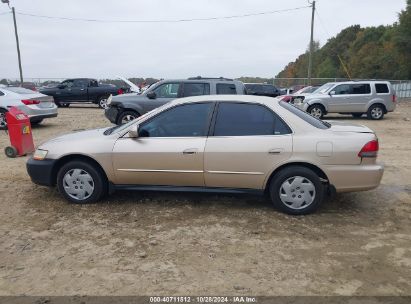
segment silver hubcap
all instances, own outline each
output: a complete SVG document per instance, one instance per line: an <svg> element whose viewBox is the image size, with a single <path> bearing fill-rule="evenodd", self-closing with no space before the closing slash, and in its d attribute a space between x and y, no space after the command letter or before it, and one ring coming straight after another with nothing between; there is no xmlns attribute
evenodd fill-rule
<svg viewBox="0 0 411 304"><path fill-rule="evenodd" d="M371 111L371 115L373 118L378 119L382 116L383 112L381 108L377 107L373 108Z"/></svg>
<svg viewBox="0 0 411 304"><path fill-rule="evenodd" d="M291 209L302 209L307 207L312 204L315 198L316 193L314 184L308 179L304 177L299 176L289 177L286 181L284 181L280 188L279 193L281 201Z"/></svg>
<svg viewBox="0 0 411 304"><path fill-rule="evenodd" d="M106 109L108 108L107 101L107 99L105 98L103 99L101 99L99 103L101 107L101 108Z"/></svg>
<svg viewBox="0 0 411 304"><path fill-rule="evenodd" d="M82 169L72 169L66 173L63 179L63 184L65 192L72 198L78 200L84 200L88 198L93 194L94 190L94 181L90 174L86 171Z"/></svg>
<svg viewBox="0 0 411 304"><path fill-rule="evenodd" d="M321 109L316 107L317 108L313 108L310 113L313 116L317 118L320 118L322 115L322 111Z"/></svg>
<svg viewBox="0 0 411 304"><path fill-rule="evenodd" d="M6 117L5 113L1 112L0 113L0 126L1 128L5 128L7 126Z"/></svg>
<svg viewBox="0 0 411 304"><path fill-rule="evenodd" d="M125 123L127 123L135 119L136 117L133 115L125 115L122 120L123 125Z"/></svg>

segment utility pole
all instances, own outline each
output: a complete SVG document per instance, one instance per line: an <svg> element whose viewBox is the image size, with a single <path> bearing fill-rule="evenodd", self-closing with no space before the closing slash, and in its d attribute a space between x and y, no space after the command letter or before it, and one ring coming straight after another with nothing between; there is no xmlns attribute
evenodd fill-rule
<svg viewBox="0 0 411 304"><path fill-rule="evenodd" d="M19 42L17 27L17 25L15 13L15 8L13 7L11 7L12 13L13 14L14 28L16 41L17 49L18 60L20 77L20 86L22 86L23 82L23 75L22 71L21 58ZM9 0L1 0L2 3L8 4L9 8L10 8Z"/></svg>
<svg viewBox="0 0 411 304"><path fill-rule="evenodd" d="M15 13L15 9L16 8L12 7L12 11L14 23L15 34L17 49L18 61L19 65L20 81L20 86L24 85L23 84L23 77L21 61L20 49L19 44L19 40L18 36L16 18Z"/></svg>
<svg viewBox="0 0 411 304"><path fill-rule="evenodd" d="M308 72L308 85L311 85L312 69L312 59L314 44L313 38L314 28L314 20L315 8L315 4L316 0L311 3L312 9L311 30L310 46L309 53Z"/></svg>

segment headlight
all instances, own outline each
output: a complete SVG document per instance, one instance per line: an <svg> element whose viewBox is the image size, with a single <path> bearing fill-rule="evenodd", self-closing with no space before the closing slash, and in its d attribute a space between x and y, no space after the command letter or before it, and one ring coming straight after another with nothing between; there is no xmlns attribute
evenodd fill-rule
<svg viewBox="0 0 411 304"><path fill-rule="evenodd" d="M44 160L46 158L48 151L46 150L37 149L34 154L33 157L33 159L38 160Z"/></svg>
<svg viewBox="0 0 411 304"><path fill-rule="evenodd" d="M111 93L107 100L107 105L109 106L111 104L113 96L112 95Z"/></svg>

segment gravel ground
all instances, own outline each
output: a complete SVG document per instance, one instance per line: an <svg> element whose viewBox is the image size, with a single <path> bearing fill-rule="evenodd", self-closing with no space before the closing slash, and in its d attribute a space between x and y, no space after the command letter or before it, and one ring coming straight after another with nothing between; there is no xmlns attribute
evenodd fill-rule
<svg viewBox="0 0 411 304"><path fill-rule="evenodd" d="M379 159L387 165L380 188L372 191L338 195L326 202L315 215L300 217L287 216L275 210L261 197L206 194L132 192L118 192L101 203L83 206L68 204L55 190L35 185L30 181L25 168L26 157L8 159L0 153L0 291L0 295L205 295L411 295L411 160L411 103L404 103L382 121L372 121L336 115L336 119L364 124L375 130L379 136L381 149ZM100 109L90 107L60 109L58 118L48 120L33 129L36 144L58 135L76 130L109 125ZM0 135L0 148L8 145L8 136L2 131Z"/></svg>

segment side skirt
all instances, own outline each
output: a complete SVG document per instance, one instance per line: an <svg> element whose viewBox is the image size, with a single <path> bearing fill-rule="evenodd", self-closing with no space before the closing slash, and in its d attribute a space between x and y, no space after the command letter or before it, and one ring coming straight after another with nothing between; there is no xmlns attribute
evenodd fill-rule
<svg viewBox="0 0 411 304"><path fill-rule="evenodd" d="M239 194L246 194L261 195L265 194L263 190L255 189L230 188L207 187L181 186L161 186L139 185L115 185L110 183L109 190L110 194L118 190L144 191L151 191L174 192L189 192L216 193Z"/></svg>

